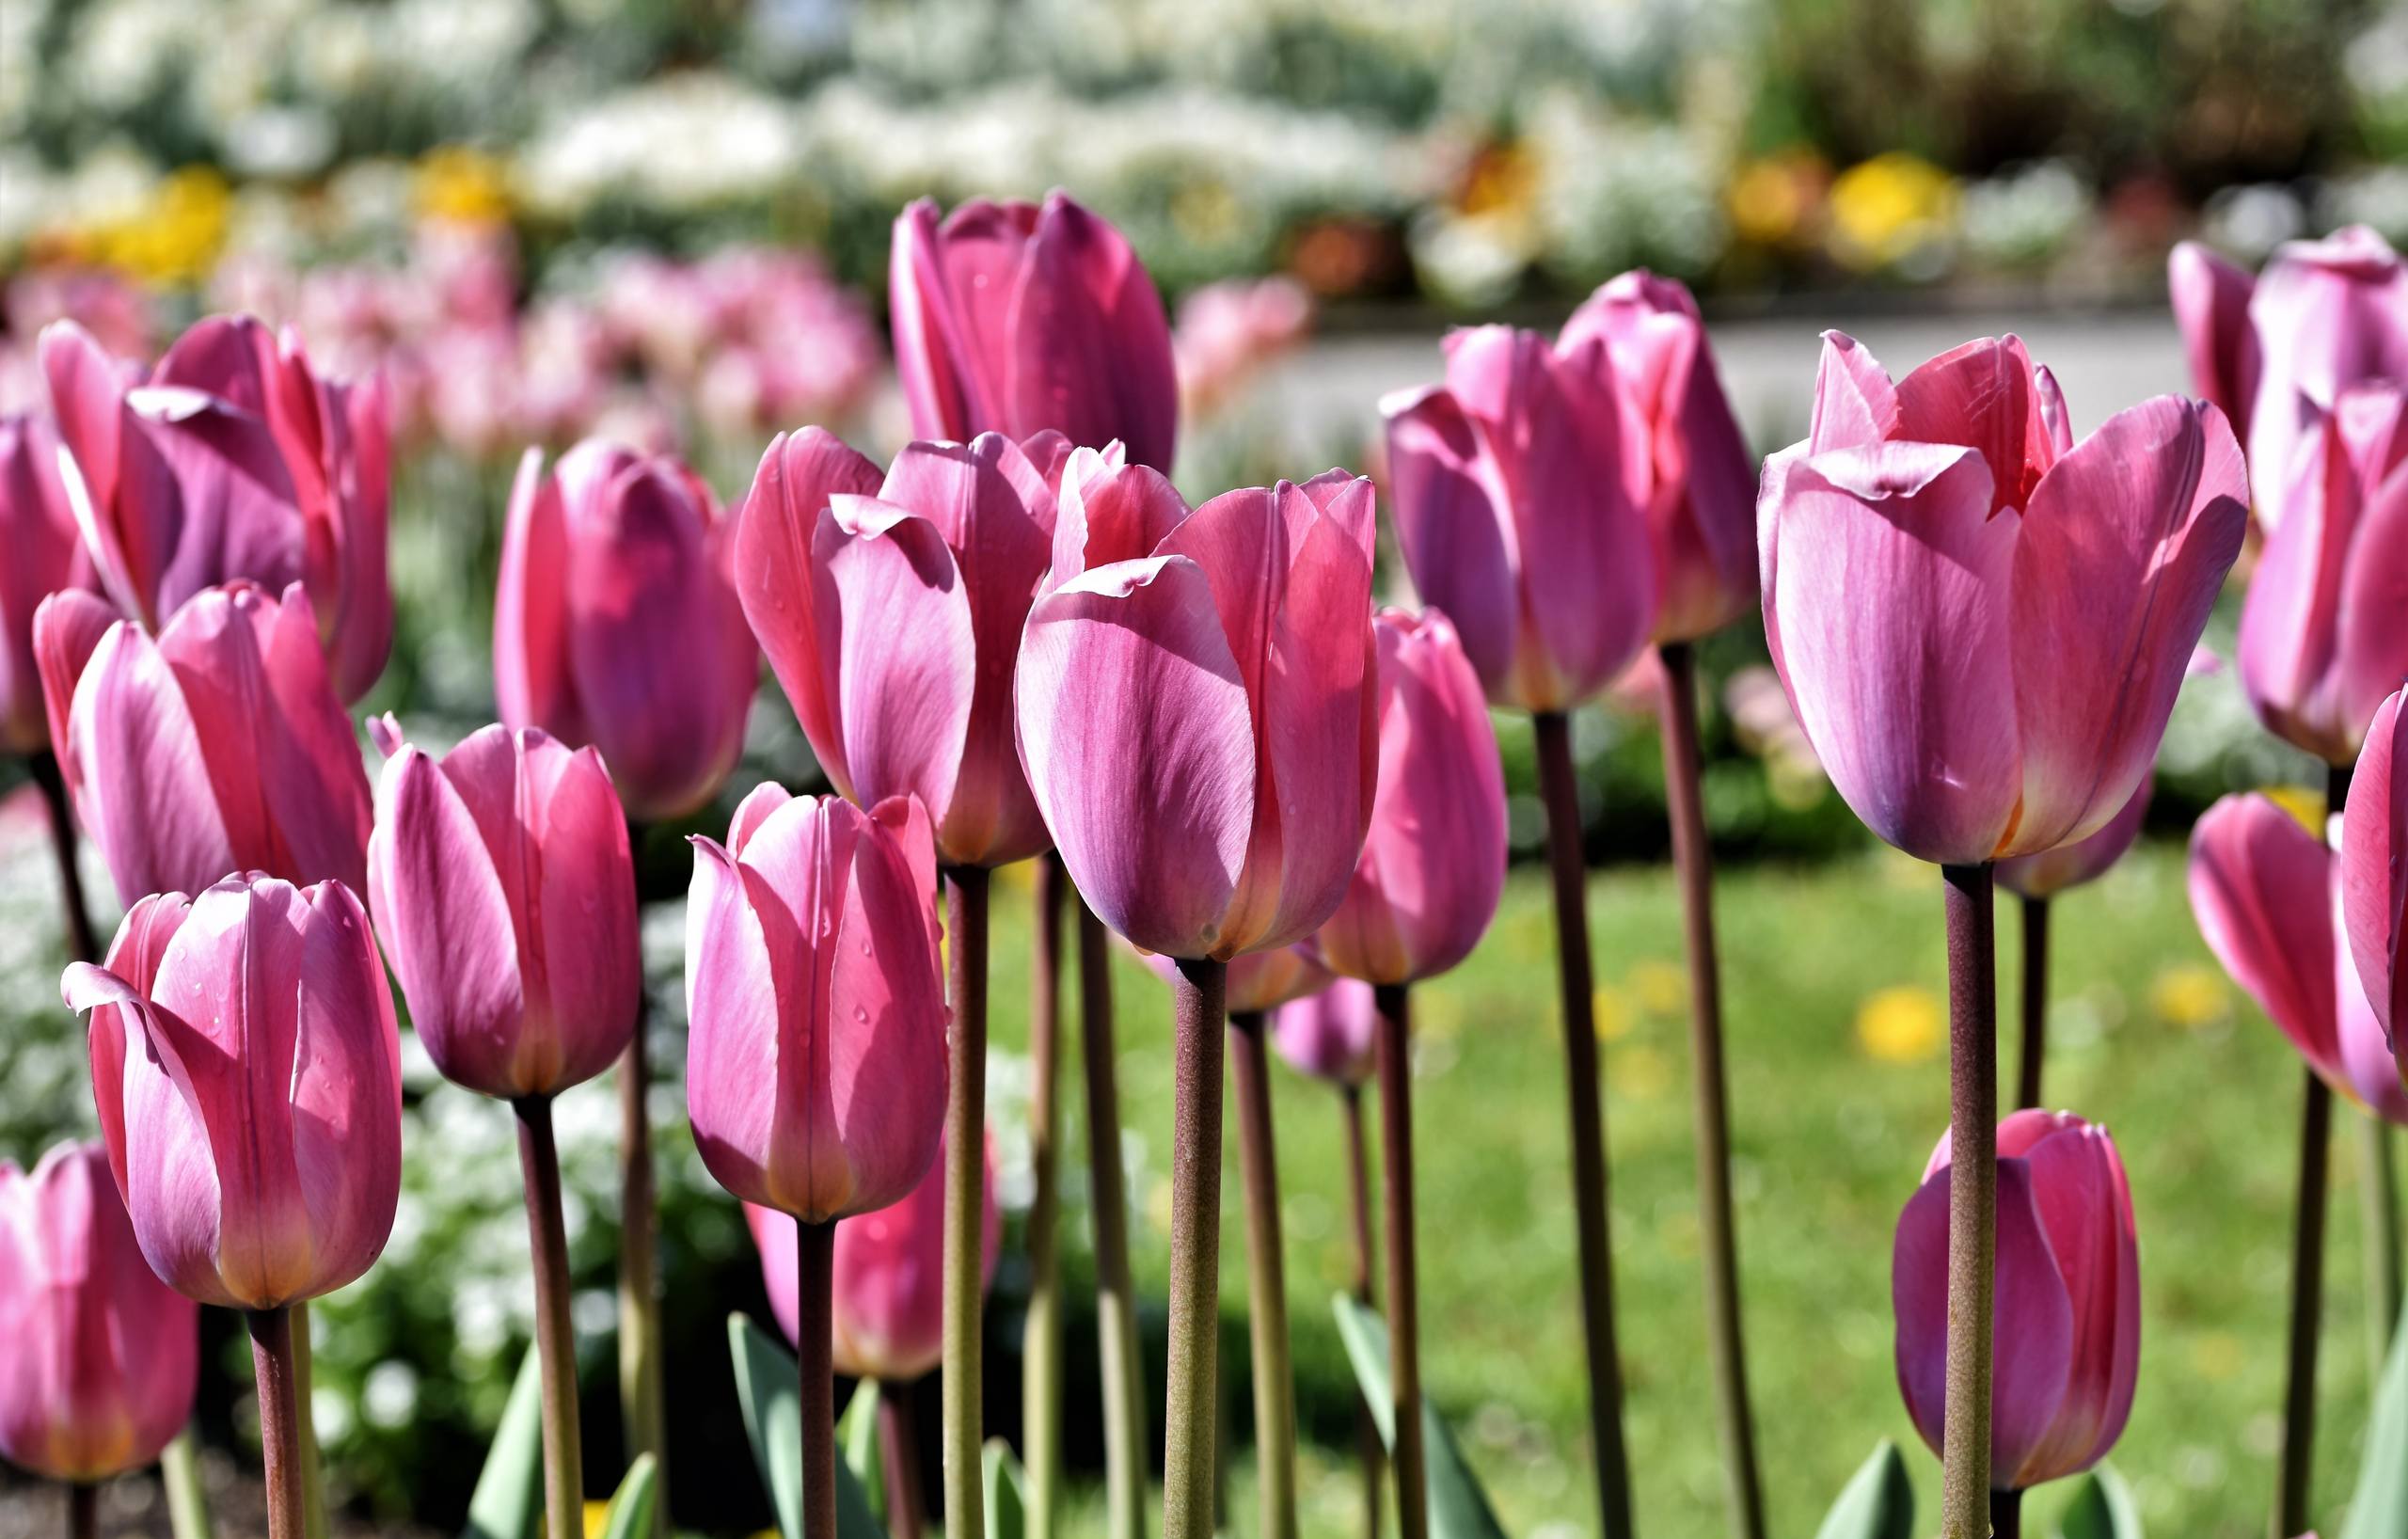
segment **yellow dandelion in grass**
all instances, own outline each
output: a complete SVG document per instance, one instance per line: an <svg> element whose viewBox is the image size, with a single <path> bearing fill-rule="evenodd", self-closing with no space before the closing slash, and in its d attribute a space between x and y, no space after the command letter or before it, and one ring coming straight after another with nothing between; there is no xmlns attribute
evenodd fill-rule
<svg viewBox="0 0 2408 1539"><path fill-rule="evenodd" d="M2185 1030L2196 1029L2223 1019L2228 1009L2228 987L2224 977L2212 969L2194 963L2178 963L2162 970L2151 984L2149 998L2152 1010L2162 1023Z"/></svg>
<svg viewBox="0 0 2408 1539"><path fill-rule="evenodd" d="M414 170L412 197L420 216L464 224L485 225L503 223L510 217L512 203L508 167L502 160L466 145L450 145L435 148L420 159Z"/></svg>
<svg viewBox="0 0 2408 1539"><path fill-rule="evenodd" d="M1687 978L1679 967L1660 960L1640 961L1631 970L1627 984L1643 1010L1652 1015L1674 1015L1686 1012L1687 997Z"/></svg>
<svg viewBox="0 0 2408 1539"><path fill-rule="evenodd" d="M2321 839L2325 836L2327 817L2325 796L2320 791L2297 785L2281 785L2265 789L2264 796L2293 817L2307 831Z"/></svg>
<svg viewBox="0 0 2408 1539"><path fill-rule="evenodd" d="M1636 1012L1627 994L1610 985L1597 987L1592 993L1592 1003L1594 1033L1599 1041L1611 1042L1627 1036L1633 1026Z"/></svg>
<svg viewBox="0 0 2408 1539"><path fill-rule="evenodd" d="M1879 990L1865 998L1859 1007L1855 1025L1859 1045L1867 1055L1880 1062L1905 1064L1927 1060L1939 1051L1944 1039L1944 1013L1941 1000L1932 990L1917 985L1895 985Z"/></svg>

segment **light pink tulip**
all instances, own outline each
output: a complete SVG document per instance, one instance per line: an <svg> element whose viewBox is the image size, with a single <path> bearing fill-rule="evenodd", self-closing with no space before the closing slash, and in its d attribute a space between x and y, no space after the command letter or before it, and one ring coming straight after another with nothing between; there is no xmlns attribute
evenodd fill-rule
<svg viewBox="0 0 2408 1539"><path fill-rule="evenodd" d="M60 478L56 432L46 417L35 414L0 419L0 540L8 554L0 563L0 754L31 754L50 745L50 734L33 642L34 613L43 599L55 591L90 588L93 576Z"/></svg>
<svg viewBox="0 0 2408 1539"><path fill-rule="evenodd" d="M1999 1346L1992 1388L1991 1485L2017 1491L2086 1470L2106 1455L2126 1425L2134 1393L2141 1335L2139 1264L2131 1187L2108 1131L2067 1113L2022 1109L1999 1123L1994 1332ZM1894 1241L1893 1286L1897 1374L1909 1417L1931 1450L1941 1450L1946 1352L1950 1142L1944 1134L1919 1189L1902 1213Z"/></svg>
<svg viewBox="0 0 2408 1539"><path fill-rule="evenodd" d="M1558 354L1568 357L1591 338L1605 341L1607 357L1645 424L1650 473L1645 502L1660 579L1654 636L1665 643L1696 639L1757 608L1758 595L1755 531L1756 467L1727 400L1695 300L1684 284L1640 269L1624 274L1602 286L1570 318L1558 340Z"/></svg>
<svg viewBox="0 0 2408 1539"><path fill-rule="evenodd" d="M2378 1024L2397 1047L2408 979L2399 963L2403 904L2408 904L2408 756L2401 754L2403 691L2385 698L2372 718L2349 789L2340 844L2342 918L2346 947Z"/></svg>
<svg viewBox="0 0 2408 1539"><path fill-rule="evenodd" d="M1344 895L1370 815L1378 764L1376 676L1369 606L1374 511L1370 482L1335 469L1307 483L1228 492L1178 520L1168 484L1140 465L1096 472L1072 490L1083 459L1065 471L1064 516L1048 590L1031 609L1021 650L1015 699L1020 750L1032 789L1076 887L1106 925L1142 948L1174 957L1227 959L1303 940L1330 916Z"/></svg>
<svg viewBox="0 0 2408 1539"><path fill-rule="evenodd" d="M889 300L896 367L917 437L962 441L990 431L1020 439L1052 429L1085 447L1124 442L1132 460L1168 471L1175 443L1180 391L1168 323L1153 281L1117 230L1058 190L1042 203L967 201L940 222L935 203L924 198L898 214L892 240Z"/></svg>
<svg viewBox="0 0 2408 1539"><path fill-rule="evenodd" d="M716 796L739 758L759 661L732 582L733 520L721 517L707 486L680 462L666 456L645 457L613 444L591 439L572 450L546 475L539 450L527 451L512 492L496 601L495 651L497 695L505 724L539 727L565 744L599 748L630 817L648 823L685 817Z"/></svg>
<svg viewBox="0 0 2408 1539"><path fill-rule="evenodd" d="M2239 438L2247 442L2261 369L2260 341L2249 319L2249 307L2256 281L2251 274L2197 242L2182 242L2174 246L2168 261L2169 294L2174 313L2183 337L2194 388L2198 395L2224 412Z"/></svg>
<svg viewBox="0 0 2408 1539"><path fill-rule="evenodd" d="M71 1007L88 1011L95 1099L104 1139L143 1253L158 1276L186 1297L232 1309L271 1309L323 1294L359 1277L380 1255L394 1221L402 1172L399 1040L388 986L365 912L347 886L330 881L305 888L256 873L227 878L192 900L176 892L141 899L127 915L103 966L70 966L62 990Z"/></svg>
<svg viewBox="0 0 2408 1539"><path fill-rule="evenodd" d="M1324 989L1333 976L1305 944L1244 954L1228 961L1224 988L1226 1012L1230 1016L1265 1013L1299 997ZM1176 987L1180 976L1177 961L1159 953L1140 952L1141 960L1167 986Z"/></svg>
<svg viewBox="0 0 2408 1539"><path fill-rule="evenodd" d="M1852 339L1827 333L1810 437L1766 464L1759 532L1767 643L1799 724L1842 797L1878 836L1932 863L1969 865L2046 850L2090 836L2124 809L2147 775L2211 603L2240 549L2247 516L2238 443L2214 407L2169 395L2126 409L2077 444L2057 386L2013 337L1970 342L1893 383Z"/></svg>
<svg viewBox="0 0 2408 1539"><path fill-rule="evenodd" d="M388 754L376 792L376 825L369 846L371 901L378 931L420 1039L447 1079L501 1100L553 1093L595 1076L616 1060L633 1036L642 985L634 875L624 812L600 757L593 748L573 751L539 730L485 726L438 760L404 744L389 719L375 729Z"/></svg>
<svg viewBox="0 0 2408 1539"><path fill-rule="evenodd" d="M191 596L155 640L90 594L70 591L46 599L36 614L35 638L55 744L82 824L101 848L122 903L157 892L202 890L232 871L258 870L299 883L332 879L358 890L363 885L372 807L360 750L330 683L309 600L296 582L279 601L251 583L235 582Z"/></svg>
<svg viewBox="0 0 2408 1539"><path fill-rule="evenodd" d="M1273 1042L1282 1055L1297 1071L1345 1087L1358 1087L1370 1079L1374 1070L1374 1037L1377 1020L1371 985L1340 976L1317 992L1283 1004L1273 1016Z"/></svg>
<svg viewBox="0 0 2408 1539"><path fill-rule="evenodd" d="M2304 428L2282 501L2283 514L2267 537L2242 611L2238 658L2242 685L2262 722L2283 739L2337 766L2351 763L2376 706L2408 675L2408 381L2346 386L2329 413L2303 406Z"/></svg>
<svg viewBox="0 0 2408 1539"><path fill-rule="evenodd" d="M2154 782L2145 778L2139 788L2114 819L2087 837L2041 852L2002 860L1995 865L1994 876L1999 885L2023 897L2048 898L2072 887L2087 883L2104 874L2132 846L2145 824Z"/></svg>
<svg viewBox="0 0 2408 1539"><path fill-rule="evenodd" d="M910 1194L891 1205L849 1218L834 1230L832 1266L832 1367L840 1374L902 1386L936 1369L942 1350L943 1237L943 1140L940 1137L938 1157ZM745 1204L745 1217L761 1257L765 1285L776 1321L791 1343L798 1336L798 1232L794 1218L758 1205ZM999 1256L1001 1230L990 1134L982 1166L981 1288L990 1286Z"/></svg>
<svg viewBox="0 0 2408 1539"><path fill-rule="evenodd" d="M699 836L687 926L689 1115L705 1166L737 1198L821 1224L900 1201L931 1167L947 1097L946 1011L934 907L936 856L926 813L915 801L895 797L864 813L838 798L792 798L774 785L762 785L737 810L726 848Z"/></svg>
<svg viewBox="0 0 2408 1539"><path fill-rule="evenodd" d="M102 1144L68 1144L49 1150L29 1177L12 1162L0 1161L0 1456L52 1480L94 1483L150 1464L191 1418L198 1373L198 1323L195 1304L163 1285L144 1260Z"/></svg>
<svg viewBox="0 0 2408 1539"><path fill-rule="evenodd" d="M1383 399L1398 538L1419 596L1450 616L1493 703L1539 711L1564 711L1599 691L1630 663L1656 627L1659 565L1647 523L1654 466L1651 430L1594 330L1555 346L1535 333L1493 325L1454 331L1446 341L1446 383Z"/></svg>
<svg viewBox="0 0 2408 1539"><path fill-rule="evenodd" d="M2278 247L2258 278L2248 306L2249 324L2258 337L2261 361L2248 432L2248 462L2260 521L2275 529L2289 516L2285 500L2301 437L2313 431L2319 418L2336 411L2345 387L2367 379L2408 386L2408 267L2382 236L2364 226L2351 226L2317 241L2291 242Z"/></svg>

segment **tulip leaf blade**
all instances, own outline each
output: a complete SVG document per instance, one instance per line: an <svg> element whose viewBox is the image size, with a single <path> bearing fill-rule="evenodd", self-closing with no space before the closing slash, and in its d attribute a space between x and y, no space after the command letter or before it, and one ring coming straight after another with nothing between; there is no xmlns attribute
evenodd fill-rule
<svg viewBox="0 0 2408 1539"><path fill-rule="evenodd" d="M879 1436L879 1424L883 1388L875 1379L861 1379L838 1423L837 1436L844 1461L872 1507L873 1515L882 1520L886 1517L881 1453Z"/></svg>
<svg viewBox="0 0 2408 1539"><path fill-rule="evenodd" d="M2057 1531L2062 1539L2146 1539L2137 1502L2126 1480L2109 1464L2101 1463L2081 1478L2060 1518Z"/></svg>
<svg viewBox="0 0 2408 1539"><path fill-rule="evenodd" d="M2363 1463L2338 1539L2384 1539L2408 1531L2408 1459L2401 1459L2399 1451L2408 1444L2408 1332L2395 1328L2386 1365L2368 1425Z"/></svg>
<svg viewBox="0 0 2408 1539"><path fill-rule="evenodd" d="M740 1408L747 1436L784 1539L803 1539L800 1369L792 1353L742 1312L730 1314L729 1332ZM884 1539L884 1534L849 1467L841 1459L835 1465L835 1499L838 1539Z"/></svg>
<svg viewBox="0 0 2408 1539"><path fill-rule="evenodd" d="M1004 1440L989 1439L983 1451L982 1467L984 1496L985 1539L1026 1539L1027 1525L1024 1480L1020 1466Z"/></svg>
<svg viewBox="0 0 2408 1539"><path fill-rule="evenodd" d="M652 1452L639 1453L610 1499L606 1512L601 1539L648 1539L654 1528L654 1511L657 1491L657 1464Z"/></svg>
<svg viewBox="0 0 2408 1539"><path fill-rule="evenodd" d="M1914 1495L1903 1457L1895 1442L1885 1438L1848 1482L1816 1531L1816 1539L1914 1539Z"/></svg>
<svg viewBox="0 0 2408 1539"><path fill-rule="evenodd" d="M1429 1532L1436 1539L1505 1539L1504 1530L1451 1433L1424 1395L1421 1406L1425 1449ZM1386 1446L1394 1447L1393 1399L1388 1332L1383 1318L1346 1293L1336 1293L1332 1303L1341 1338L1361 1390Z"/></svg>
<svg viewBox="0 0 2408 1539"><path fill-rule="evenodd" d="M521 1359L507 1404L477 1481L468 1509L464 1539L530 1539L537 1531L542 1511L541 1369L537 1347L531 1342Z"/></svg>

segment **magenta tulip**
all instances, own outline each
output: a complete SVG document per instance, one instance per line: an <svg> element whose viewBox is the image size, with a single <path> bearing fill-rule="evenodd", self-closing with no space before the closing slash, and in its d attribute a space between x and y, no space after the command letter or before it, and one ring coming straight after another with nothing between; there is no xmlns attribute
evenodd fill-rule
<svg viewBox="0 0 2408 1539"><path fill-rule="evenodd" d="M970 201L940 221L934 202L922 198L897 215L891 246L890 306L896 367L917 437L962 441L990 431L1020 439L1052 429L1083 446L1126 443L1131 460L1168 471L1174 450L1180 395L1168 321L1150 277L1117 230L1058 190L1042 203Z"/></svg>
<svg viewBox="0 0 2408 1539"><path fill-rule="evenodd" d="M50 734L33 642L34 612L53 592L90 587L93 576L60 475L55 427L42 415L0 417L0 543L5 543L8 557L0 563L0 753L29 755L50 745Z"/></svg>
<svg viewBox="0 0 2408 1539"><path fill-rule="evenodd" d="M1571 329L1560 346L1532 333L1494 325L1455 331L1446 339L1446 383L1383 400L1398 539L1420 598L1449 614L1492 702L1537 711L1565 710L1599 691L1630 663L1656 628L1659 564L1648 529L1654 451L1651 430L1608 355L1601 327Z"/></svg>
<svg viewBox="0 0 2408 1539"><path fill-rule="evenodd" d="M236 1309L269 1311L333 1291L363 1275L383 1249L394 1220L402 1173L399 1039L388 986L365 912L346 885L328 881L306 888L257 873L227 878L191 900L178 892L142 898L127 915L103 966L74 964L64 975L69 1006L88 1011L95 1101L110 1160L143 1253L160 1277L186 1297Z"/></svg>
<svg viewBox="0 0 2408 1539"><path fill-rule="evenodd" d="M2014 1492L2088 1469L2108 1453L2129 1418L2136 1381L2141 1330L2137 1239L2130 1187L2113 1139L2105 1129L2067 1113L2022 1109L1999 1123L1994 1321L1999 1351L1992 1386L1991 1486ZM1919 1188L1901 1214L1894 1242L1893 1285L1897 1374L1909 1417L1930 1448L1941 1450L1947 1323L1950 1140L1944 1134Z"/></svg>
<svg viewBox="0 0 2408 1539"><path fill-rule="evenodd" d="M570 746L599 748L630 816L646 823L688 816L716 796L738 759L757 674L757 653L735 594L731 571L734 532L703 482L673 457L645 456L598 439L574 447L547 475L539 450L527 452L512 492L496 601L495 653L497 694L503 722L514 728L535 726Z"/></svg>
<svg viewBox="0 0 2408 1539"><path fill-rule="evenodd" d="M2168 395L2123 411L2078 445L2053 378L2032 365L2020 340L1976 341L1931 361L1894 385L1853 340L1827 334L1810 437L1766 463L1759 509L1764 610L1770 650L1801 729L1849 806L1883 839L1922 859L1958 866L2046 850L2090 836L2125 808L2147 774L2213 598L2239 551L2246 520L2244 474L2233 435L2214 407Z"/></svg>
<svg viewBox="0 0 2408 1539"><path fill-rule="evenodd" d="M2173 248L2168 261L2169 291L2173 311L2184 340L2192 381L2198 395L2223 411L2239 437L2247 442L2262 364L2259 340L2248 314L2256 279L2248 272L2196 242L2181 242Z"/></svg>
<svg viewBox="0 0 2408 1539"><path fill-rule="evenodd" d="M2249 468L2262 522L2274 529L2289 516L2283 499L2298 459L2298 440L2313 431L2319 418L2336 412L2347 386L2368 380L2408 386L2408 267L2382 236L2362 226L2351 226L2318 241L2292 242L2279 246L2257 280L2247 312L2259 344L2261 361L2247 440Z"/></svg>
<svg viewBox="0 0 2408 1539"><path fill-rule="evenodd" d="M198 1374L198 1325L196 1306L160 1282L144 1259L102 1144L56 1145L28 1177L12 1162L0 1161L0 1456L49 1479L93 1483L150 1464L191 1417Z"/></svg>
<svg viewBox="0 0 2408 1539"><path fill-rule="evenodd" d="M2398 1045L2399 1022L2404 1017L2401 996L2408 984L2399 962L2403 905L2408 903L2408 757L2401 754L2403 692L2395 692L2384 701L2374 716L2351 783L2340 845L2342 919L2347 950L2377 1022Z"/></svg>
<svg viewBox="0 0 2408 1539"><path fill-rule="evenodd" d="M2152 794L2153 781L2145 778L2138 789L2113 820L2086 837L2052 849L2000 861L1994 870L1998 884L2025 898L2045 899L2102 876L2130 849L2143 828Z"/></svg>
<svg viewBox="0 0 2408 1539"><path fill-rule="evenodd" d="M1276 1010L1290 1001L1323 989L1333 978L1307 944L1298 944L1245 954L1229 961L1225 985L1225 1007L1229 1015L1257 1014ZM1149 968L1167 985L1176 986L1179 972L1174 959L1155 953L1139 953Z"/></svg>
<svg viewBox="0 0 2408 1539"><path fill-rule="evenodd" d="M236 582L195 594L154 639L91 594L69 591L46 599L35 616L36 648L61 770L85 828L101 848L123 903L157 892L203 890L232 871L256 870L299 883L333 879L357 890L363 883L372 806L359 748L329 679L310 600L297 582L278 600L250 582Z"/></svg>
<svg viewBox="0 0 2408 1539"><path fill-rule="evenodd" d="M1349 1088L1361 1086L1371 1076L1376 1019L1371 985L1341 976L1319 991L1280 1006L1272 1018L1273 1042L1284 1058L1299 1071Z"/></svg>
<svg viewBox="0 0 2408 1539"><path fill-rule="evenodd" d="M760 785L737 808L726 847L699 836L687 928L687 983L689 1019L689 1110L704 1164L737 1197L817 1225L887 1206L907 1197L929 1168L938 1146L946 1094L946 1010L938 948L933 842L925 810L907 799L889 799L865 813L838 798L792 798L774 785Z"/></svg>
<svg viewBox="0 0 2408 1539"><path fill-rule="evenodd" d="M642 990L635 885L625 816L599 754L591 748L572 751L539 730L485 726L438 760L402 743L389 719L375 729L389 754L375 793L377 817L368 853L373 918L419 1034L444 1076L480 1093L508 1100L551 1094L602 1073L629 1044Z"/></svg>

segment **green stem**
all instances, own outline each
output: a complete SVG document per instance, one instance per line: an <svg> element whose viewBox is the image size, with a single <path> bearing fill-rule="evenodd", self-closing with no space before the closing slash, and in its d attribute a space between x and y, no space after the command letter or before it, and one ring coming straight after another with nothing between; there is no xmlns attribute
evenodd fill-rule
<svg viewBox="0 0 2408 1539"><path fill-rule="evenodd" d="M1035 886L1036 919L1030 1026L1032 1089L1029 1115L1030 1155L1034 1192L1025 1226L1032 1275L1024 1331L1022 1438L1028 1488L1027 1525L1029 1539L1052 1539L1061 1466L1063 1324L1058 1241L1060 977L1065 893L1069 885L1057 852L1049 850L1038 861Z"/></svg>
<svg viewBox="0 0 2408 1539"><path fill-rule="evenodd" d="M1424 1539L1428 1531L1427 1480L1419 1361L1418 1267L1410 1087L1409 992L1402 984L1375 986L1375 1055L1381 1107L1391 1362L1391 1449L1396 1485L1399 1539Z"/></svg>
<svg viewBox="0 0 2408 1539"><path fill-rule="evenodd" d="M211 1521L198 1462L194 1434L189 1424L164 1448L160 1461L173 1539L213 1539Z"/></svg>
<svg viewBox="0 0 2408 1539"><path fill-rule="evenodd" d="M1236 1091L1249 1284L1249 1318L1259 1491L1262 1513L1262 1533L1275 1539L1294 1539L1297 1532L1295 1474L1296 1429L1275 1148L1262 1013L1252 1011L1231 1014L1228 1023L1229 1073Z"/></svg>
<svg viewBox="0 0 2408 1539"><path fill-rule="evenodd" d="M302 1539L306 1532L306 1501L302 1465L302 1412L296 1384L292 1310L282 1308L244 1311L252 1344L263 1458L269 1539Z"/></svg>
<svg viewBox="0 0 2408 1539"><path fill-rule="evenodd" d="M1350 1179L1353 1245L1353 1293L1367 1309L1375 1308L1372 1280L1374 1249L1369 1174L1360 1088L1351 1084L1339 1087ZM1357 1392L1357 1439L1363 1482L1366 1539L1380 1539L1381 1491L1386 1476L1386 1455L1369 1402Z"/></svg>
<svg viewBox="0 0 2408 1539"><path fill-rule="evenodd" d="M1143 1539L1149 1448L1143 1355L1128 1247L1126 1183L1122 1162L1110 965L1110 940L1101 923L1075 894L1070 895L1079 938L1083 1077L1085 1090L1091 1214L1096 1264L1100 1372L1102 1379L1106 1499L1105 1539Z"/></svg>
<svg viewBox="0 0 2408 1539"><path fill-rule="evenodd" d="M2298 1535L2307 1530L2315 1427L2317 1357L2321 1321L2332 1093L2312 1067L2305 1071L2294 1227L2290 1308L2288 1331L2287 1387L2284 1411L2275 1528L2281 1536Z"/></svg>
<svg viewBox="0 0 2408 1539"><path fill-rule="evenodd" d="M802 1539L837 1539L832 1346L832 1251L836 1222L816 1223L798 1219L798 1351L802 1490Z"/></svg>
<svg viewBox="0 0 2408 1539"><path fill-rule="evenodd" d="M2401 1309L2400 1222L2391 1125L2368 1111L2358 1118L2362 1168L2360 1189L2367 1293L2367 1325L2370 1382L2378 1382L2388 1360L2391 1334Z"/></svg>
<svg viewBox="0 0 2408 1539"><path fill-rule="evenodd" d="M1174 1125L1171 1145L1172 1228L1168 1302L1168 1352L1165 1428L1164 1539L1210 1539L1215 1531L1214 1490L1220 1215L1226 964L1220 961L1180 960L1174 990Z"/></svg>
<svg viewBox="0 0 2408 1539"><path fill-rule="evenodd" d="M947 915L948 986L955 1017L949 1038L950 1071L946 1117L942 1361L943 1517L946 1539L984 1539L982 1471L982 1246L987 1003L989 871L979 867L947 866L944 872Z"/></svg>
<svg viewBox="0 0 2408 1539"><path fill-rule="evenodd" d="M626 1460L650 1452L656 1461L655 1536L667 1539L669 1528L660 1308L657 1262L657 1215L648 1100L650 1087L647 1035L649 993L640 1001L635 1030L617 1068L621 1118L620 1170L622 1194L619 1290L619 1387Z"/></svg>
<svg viewBox="0 0 2408 1539"><path fill-rule="evenodd" d="M293 1370L299 1416L300 1466L304 1495L305 1539L326 1539L328 1528L322 1463L313 1415L313 1349L311 1312L307 1301L291 1305Z"/></svg>
<svg viewBox="0 0 2408 1539"><path fill-rule="evenodd" d="M1943 1420L1942 1531L1946 1539L1988 1539L1989 1521L1996 1220L1997 1052L1992 868L1985 865L1943 866L1951 1016L1951 1159L1949 1180L1948 1315Z"/></svg>
<svg viewBox="0 0 2408 1539"><path fill-rule="evenodd" d="M546 1530L548 1539L580 1539L583 1531L583 1489L575 1341L571 1310L573 1294L564 1228L561 1178L548 1094L515 1101L536 1309L535 1322L542 1382L542 1436L546 1476Z"/></svg>

